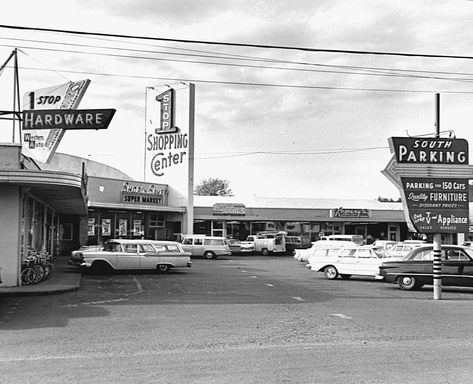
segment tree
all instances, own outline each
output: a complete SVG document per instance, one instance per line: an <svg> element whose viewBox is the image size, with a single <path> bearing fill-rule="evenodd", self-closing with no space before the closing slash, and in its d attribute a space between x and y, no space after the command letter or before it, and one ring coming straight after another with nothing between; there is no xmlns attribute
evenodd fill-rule
<svg viewBox="0 0 473 384"><path fill-rule="evenodd" d="M383 202L401 202L401 198L399 198L396 200L391 198L387 198L379 196L377 199L378 201Z"/></svg>
<svg viewBox="0 0 473 384"><path fill-rule="evenodd" d="M207 179L203 179L197 187L195 188L194 193L195 195L206 196L232 196L232 192L229 187L229 181L217 178L209 178Z"/></svg>

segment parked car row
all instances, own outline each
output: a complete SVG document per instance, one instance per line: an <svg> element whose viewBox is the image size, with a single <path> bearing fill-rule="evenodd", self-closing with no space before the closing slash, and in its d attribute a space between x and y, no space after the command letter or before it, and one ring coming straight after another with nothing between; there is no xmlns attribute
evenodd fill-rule
<svg viewBox="0 0 473 384"><path fill-rule="evenodd" d="M191 267L190 257L201 257L207 259L214 259L220 256L227 256L233 254L256 253L258 249L264 256L277 250L269 247L256 249L262 245L254 241L241 241L233 239L226 239L222 237L195 234L193 235L181 235L180 242L172 241L163 241L118 239L110 240L104 245L95 245L83 246L79 249L71 252L70 264L77 266L85 270L91 270L97 272L108 272L116 270L154 269L163 272L173 268ZM277 236L271 237L257 236L259 240L273 241L278 247L277 251L285 251L286 243L291 251L305 246L300 237L296 236L286 236L278 233Z"/></svg>
<svg viewBox="0 0 473 384"><path fill-rule="evenodd" d="M296 254L293 258L303 261L307 261L307 267L313 271L323 273L326 278L333 280L338 278L347 279L353 275L366 276L392 283L398 284L401 289L406 290L420 289L423 285L433 285L433 244L423 243L410 244L410 247L406 254L387 253L379 245L371 246L356 246L351 245L335 247L324 246L316 242L311 249ZM441 245L441 267L442 285L451 286L473 286L473 249L469 247L456 245ZM391 249L399 245L395 244Z"/></svg>

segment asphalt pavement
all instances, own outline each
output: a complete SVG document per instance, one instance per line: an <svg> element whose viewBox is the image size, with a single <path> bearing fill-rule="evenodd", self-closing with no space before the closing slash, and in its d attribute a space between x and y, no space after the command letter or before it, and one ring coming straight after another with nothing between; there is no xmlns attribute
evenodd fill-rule
<svg viewBox="0 0 473 384"><path fill-rule="evenodd" d="M10 287L0 287L0 296L23 296L46 295L56 294L78 290L80 288L81 276L81 272L75 267L68 264L68 260L69 256L59 256L55 258L54 265L54 271L50 278L44 281L34 284L24 286Z"/></svg>

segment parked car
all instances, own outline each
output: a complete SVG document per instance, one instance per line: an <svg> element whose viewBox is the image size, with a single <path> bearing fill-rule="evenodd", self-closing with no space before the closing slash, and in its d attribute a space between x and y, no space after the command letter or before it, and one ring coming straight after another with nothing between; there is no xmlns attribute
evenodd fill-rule
<svg viewBox="0 0 473 384"><path fill-rule="evenodd" d="M166 272L172 268L191 267L190 253L185 252L179 243L170 241L137 240L115 239L107 242L102 249L96 250L77 251L69 260L70 264L77 266L84 270L90 270L97 273L106 273L115 270L156 270L162 272Z"/></svg>
<svg viewBox="0 0 473 384"><path fill-rule="evenodd" d="M232 254L240 254L245 253L247 254L252 252L255 250L254 243L248 242L243 242L237 239L227 239L227 243L229 247Z"/></svg>
<svg viewBox="0 0 473 384"><path fill-rule="evenodd" d="M181 245L186 252L190 252L192 257L203 257L207 259L214 259L219 256L232 255L226 239L224 237L220 237L200 235L184 235Z"/></svg>
<svg viewBox="0 0 473 384"><path fill-rule="evenodd" d="M309 258L309 267L312 271L319 272L323 272L326 279L335 279L339 276L344 279L350 278L353 275L377 277L380 266L385 259L379 251L369 246L354 246L341 248L335 251L327 251L326 253L316 252Z"/></svg>
<svg viewBox="0 0 473 384"><path fill-rule="evenodd" d="M389 250L399 242L394 241L384 240L376 240L370 245L373 247L378 249Z"/></svg>
<svg viewBox="0 0 473 384"><path fill-rule="evenodd" d="M403 243L398 243L391 247L391 248L386 250L386 255L390 257L399 257L401 258L408 254L409 252L426 243L409 243L401 242Z"/></svg>
<svg viewBox="0 0 473 384"><path fill-rule="evenodd" d="M424 285L433 285L433 244L428 244L417 247L413 250L401 260L382 263L379 269L379 277L390 283L397 283L402 290L413 290L421 288ZM473 286L473 249L468 247L452 245L442 245L441 260L441 265L442 285L453 286Z"/></svg>
<svg viewBox="0 0 473 384"><path fill-rule="evenodd" d="M358 245L364 245L365 241L362 235L329 235L327 236L323 236L319 239L322 240L331 241L335 241L339 242L341 241L352 242Z"/></svg>
<svg viewBox="0 0 473 384"><path fill-rule="evenodd" d="M286 254L295 254L295 250L298 249L306 249L311 247L311 243L303 240L303 238L299 236L286 236L285 239Z"/></svg>
<svg viewBox="0 0 473 384"><path fill-rule="evenodd" d="M79 260L81 256L80 255L82 252L97 251L104 249L102 245L89 245L87 246L82 246L77 250L71 251L71 259L79 258Z"/></svg>
<svg viewBox="0 0 473 384"><path fill-rule="evenodd" d="M295 251L294 258L299 261L303 262L307 262L317 249L324 248L339 249L347 247L356 247L360 245L352 241L346 240L320 240L312 243L312 247L305 249L296 249Z"/></svg>

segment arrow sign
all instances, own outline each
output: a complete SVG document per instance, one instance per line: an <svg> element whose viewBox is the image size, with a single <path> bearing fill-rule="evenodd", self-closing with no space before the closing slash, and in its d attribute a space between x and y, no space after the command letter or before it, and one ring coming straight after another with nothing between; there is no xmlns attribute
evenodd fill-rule
<svg viewBox="0 0 473 384"><path fill-rule="evenodd" d="M395 155L393 156L388 163L386 167L382 172L394 185L400 189L402 189L401 177L421 177L425 178L429 177L436 178L455 178L468 179L473 178L473 165L461 165L453 164L455 165L443 164L415 164L397 163Z"/></svg>
<svg viewBox="0 0 473 384"><path fill-rule="evenodd" d="M48 129L106 129L108 126L116 110L114 109L85 109L81 110L63 109L54 109L52 110L44 109L38 110L27 110L23 111L23 130Z"/></svg>

